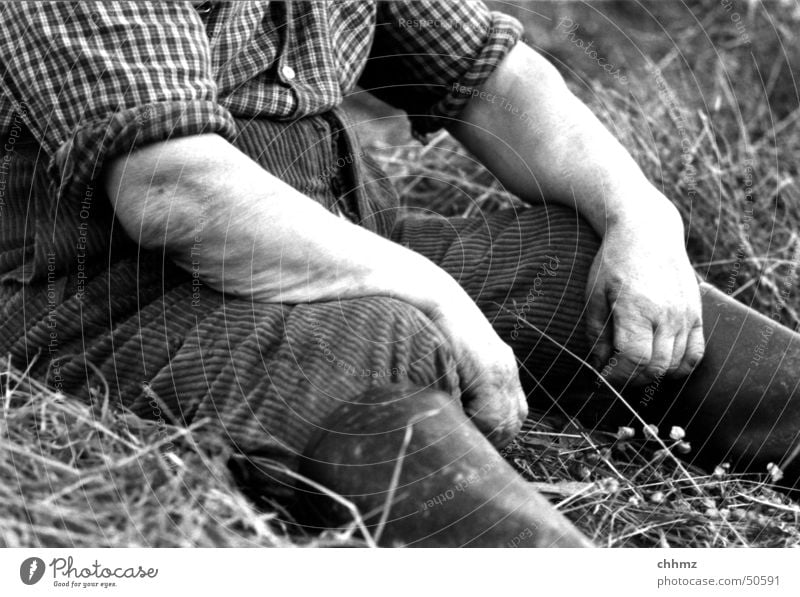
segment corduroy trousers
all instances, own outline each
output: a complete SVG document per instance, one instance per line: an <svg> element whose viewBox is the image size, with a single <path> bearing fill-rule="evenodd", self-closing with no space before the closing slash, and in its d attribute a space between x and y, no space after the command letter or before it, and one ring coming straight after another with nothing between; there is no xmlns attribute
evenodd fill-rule
<svg viewBox="0 0 800 597"><path fill-rule="evenodd" d="M193 273L176 268L161 252L119 249L107 245L83 253L97 256L90 263L21 280L6 275L0 285L0 348L16 364L66 393L90 401L102 375L114 401L143 417L155 418L153 396L158 396L159 414L184 425L205 417L244 457L267 458L293 469L318 425L342 402L354 400L371 387L404 382L438 388L458 397L459 383L454 356L442 335L421 311L402 301L377 296L304 304L264 304L230 297L206 287ZM552 204L504 210L469 218L402 218L400 201L379 169L365 156L340 117L333 113L284 124L265 120L241 121L237 146L273 174L325 205L370 229L427 256L458 281L517 354L527 387L546 378L564 381L578 368L559 345L579 354L589 354L581 317L588 271L600 243L586 223L574 211ZM46 205L45 186L37 183L36 152L15 151L5 160L9 166L4 234L22 246L42 240L13 230L43 228L31 219L47 217L44 210L30 212L29 202ZM59 263L73 263L75 247L50 238ZM31 252L4 242L5 257L23 267ZM264 495L282 497L289 490L278 477L264 483ZM110 228L112 223L99 217L87 225ZM68 225L52 225L54 238Z"/></svg>

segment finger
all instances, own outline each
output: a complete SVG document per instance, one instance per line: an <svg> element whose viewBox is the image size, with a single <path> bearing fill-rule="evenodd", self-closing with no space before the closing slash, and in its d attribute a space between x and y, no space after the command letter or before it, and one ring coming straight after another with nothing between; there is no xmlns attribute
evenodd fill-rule
<svg viewBox="0 0 800 597"><path fill-rule="evenodd" d="M680 365L676 372L676 376L685 376L691 373L694 369L701 361L703 357L705 349L705 341L702 322L699 319L689 333L688 337L686 350Z"/></svg>
<svg viewBox="0 0 800 597"><path fill-rule="evenodd" d="M621 309L614 313L614 347L618 353L617 360L617 365L611 373L611 379L617 383L631 382L635 384L641 383L641 375L645 367L650 363L652 355L654 338L652 322L638 313L634 313Z"/></svg>
<svg viewBox="0 0 800 597"><path fill-rule="evenodd" d="M670 364L667 372L670 376L674 376L678 372L687 349L687 345L689 334L689 329L684 328L675 336Z"/></svg>
<svg viewBox="0 0 800 597"><path fill-rule="evenodd" d="M528 413L527 402L520 383L516 367L511 371L501 371L497 369L485 372L471 387L465 398L465 411L479 430L498 448L505 446L518 434Z"/></svg>
<svg viewBox="0 0 800 597"><path fill-rule="evenodd" d="M604 291L599 288L594 288L588 295L587 307L585 321L587 335L592 345L591 350L591 361L594 367L599 370L605 366L611 355L613 348L613 331L611 319L611 310Z"/></svg>
<svg viewBox="0 0 800 597"><path fill-rule="evenodd" d="M471 400L465 405L465 412L482 434L498 449L504 447L513 440L520 431L527 413L527 407L522 413L518 407L509 408L507 401L501 398L495 397L478 397Z"/></svg>
<svg viewBox="0 0 800 597"><path fill-rule="evenodd" d="M521 385L519 378L519 372L517 368L515 379L516 381L516 386L511 393L517 397L517 419L519 423L519 427L514 434L515 436L521 429L522 425L527 418L529 413L529 409L527 397Z"/></svg>
<svg viewBox="0 0 800 597"><path fill-rule="evenodd" d="M508 409L509 413L508 419L501 424L513 438L518 433L528 414L528 402L521 385L517 363L512 350L508 348L511 364L507 367L501 367L502 371L497 371L489 383L490 392L503 398L500 399L509 405Z"/></svg>
<svg viewBox="0 0 800 597"><path fill-rule="evenodd" d="M665 375L672 365L672 356L674 351L675 339L674 333L665 325L659 325L656 330L654 337L652 353L650 361L645 367L639 380L645 383L654 381L661 378ZM675 368L679 365L676 363Z"/></svg>
<svg viewBox="0 0 800 597"><path fill-rule="evenodd" d="M486 437L496 448L501 449L510 443L520 433L523 424L528 414L527 402L516 375L516 383L502 392L501 402L509 405L508 411L495 422L491 421L486 421Z"/></svg>

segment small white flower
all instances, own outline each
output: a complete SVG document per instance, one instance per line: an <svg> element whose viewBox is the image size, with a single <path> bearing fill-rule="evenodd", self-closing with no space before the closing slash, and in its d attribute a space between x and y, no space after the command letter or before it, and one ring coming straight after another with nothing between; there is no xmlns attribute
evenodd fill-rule
<svg viewBox="0 0 800 597"><path fill-rule="evenodd" d="M683 440L686 434L683 428L678 426L672 426L671 430L669 435L671 439L676 441Z"/></svg>
<svg viewBox="0 0 800 597"><path fill-rule="evenodd" d="M646 439L657 439L659 434L659 430L657 426L653 424L643 426L643 433Z"/></svg>
<svg viewBox="0 0 800 597"><path fill-rule="evenodd" d="M617 440L625 440L633 438L635 435L635 431L632 427L624 426L619 426L617 434Z"/></svg>
<svg viewBox="0 0 800 597"><path fill-rule="evenodd" d="M767 470L770 475L772 482L777 483L784 478L783 472L779 466L771 462L767 466Z"/></svg>
<svg viewBox="0 0 800 597"><path fill-rule="evenodd" d="M602 480L601 484L607 493L616 494L619 490L620 486L619 485L619 481L615 478L610 477Z"/></svg>

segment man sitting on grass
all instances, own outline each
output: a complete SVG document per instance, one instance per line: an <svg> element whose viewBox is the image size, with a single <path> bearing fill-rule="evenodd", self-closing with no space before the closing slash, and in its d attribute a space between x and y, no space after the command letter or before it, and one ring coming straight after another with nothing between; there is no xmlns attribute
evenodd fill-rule
<svg viewBox="0 0 800 597"><path fill-rule="evenodd" d="M589 545L584 537L519 478L496 451L516 436L529 410L523 383L578 416L626 422L631 413L605 415L605 401L580 390L591 377L576 356L607 367L608 379L623 389L667 376L648 422L677 421L709 438L698 454L753 466L782 459L796 442L800 407L786 408L796 390L783 383L798 363L796 338L779 329L767 351L793 350L780 367L761 367L761 378L739 383L740 368L730 366L758 317L709 289L702 295L684 248L682 221L670 201L648 182L627 152L568 89L555 69L520 38L520 23L474 2L336 2L7 4L0 13L2 85L0 128L10 139L3 152L5 201L0 238L3 351L52 385L88 401L103 377L117 402L143 417L152 417L152 399L179 425L209 417L249 465L241 474L262 493L335 525L338 511L309 488L323 485L354 501L385 545ZM530 205L466 218L403 219L399 199L374 161L365 155L338 104L357 84L407 112L418 136L444 127L494 173L502 185ZM515 314L526 307L524 326Z"/></svg>

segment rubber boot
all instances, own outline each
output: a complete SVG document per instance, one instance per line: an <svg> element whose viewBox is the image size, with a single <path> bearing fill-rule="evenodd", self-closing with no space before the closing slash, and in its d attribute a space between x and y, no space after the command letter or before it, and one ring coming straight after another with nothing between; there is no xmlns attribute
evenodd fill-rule
<svg viewBox="0 0 800 597"><path fill-rule="evenodd" d="M704 358L690 376L682 380L657 379L646 386L625 389L622 394L646 422L658 425L662 433L668 433L672 425L684 427L693 451L685 458L709 470L719 463L728 462L735 471L767 473L767 464L773 463L783 468L784 478L777 484L796 488L800 479L800 457L794 457L800 438L800 335L744 305L708 284L701 284L701 289L706 345ZM564 393L563 406L585 424L615 425L630 424L640 427L620 401L604 389L589 392L584 381L580 399L571 404L575 394Z"/></svg>
<svg viewBox="0 0 800 597"><path fill-rule="evenodd" d="M343 404L325 422L304 456L300 473L355 503L379 546L483 546L590 547L591 543L508 465L498 452L466 417L458 401L439 391L396 385L369 391L356 402ZM352 514L321 493L309 489L304 495L304 510L318 512L325 526L337 526L352 521Z"/></svg>
<svg viewBox="0 0 800 597"><path fill-rule="evenodd" d="M800 460L795 452L800 442L800 335L737 301L709 285L701 284L706 349L703 361L684 382L666 382L652 400L665 400L664 422L683 425L696 450L696 460L708 466L727 461L737 470L765 473L768 463L774 463L784 469L783 485L796 487L800 476Z"/></svg>

